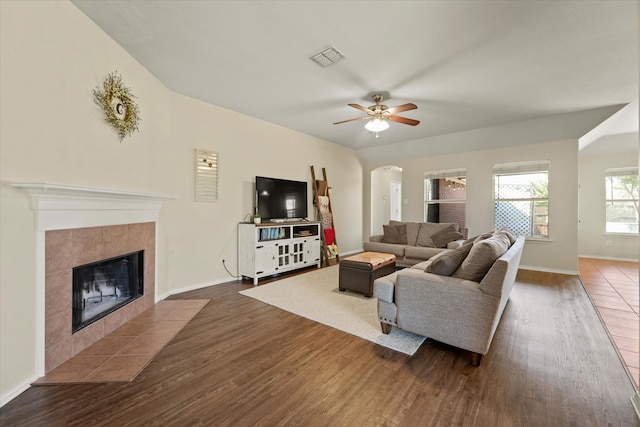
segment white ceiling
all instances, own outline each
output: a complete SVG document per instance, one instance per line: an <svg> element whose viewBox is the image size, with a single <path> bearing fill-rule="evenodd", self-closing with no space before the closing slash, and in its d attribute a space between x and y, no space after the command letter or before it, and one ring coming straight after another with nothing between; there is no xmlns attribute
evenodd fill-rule
<svg viewBox="0 0 640 427"><path fill-rule="evenodd" d="M638 97L638 14L636 1L217 1L161 1L141 0L119 1L72 0L74 4L173 91L329 141L358 149L418 140L462 131L630 102ZM359 117L361 113L346 103L372 104L370 94L382 92L389 107L412 101L419 109L400 114L422 122L415 127L394 123L377 137L364 129L364 120L333 126L336 121ZM329 46L335 46L347 58L323 69L308 58ZM637 132L637 114L632 128Z"/></svg>

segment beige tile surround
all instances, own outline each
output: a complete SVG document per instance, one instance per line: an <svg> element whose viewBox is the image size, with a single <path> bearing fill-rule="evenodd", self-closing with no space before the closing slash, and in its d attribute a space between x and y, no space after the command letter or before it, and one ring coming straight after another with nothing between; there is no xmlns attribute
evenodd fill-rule
<svg viewBox="0 0 640 427"><path fill-rule="evenodd" d="M155 298L155 222L45 231L45 374L84 350L152 306ZM144 295L140 298L73 334L71 328L72 268L78 266L129 253L144 249Z"/></svg>

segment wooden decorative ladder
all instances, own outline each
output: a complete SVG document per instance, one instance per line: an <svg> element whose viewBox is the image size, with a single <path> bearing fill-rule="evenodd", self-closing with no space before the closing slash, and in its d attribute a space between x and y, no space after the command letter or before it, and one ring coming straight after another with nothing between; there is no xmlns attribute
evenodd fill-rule
<svg viewBox="0 0 640 427"><path fill-rule="evenodd" d="M316 207L317 218L321 223L322 259L323 265L328 266L333 258L329 254L328 246L332 244L337 245L337 238L335 235L335 227L331 201L328 182L325 167L322 168L323 180L317 180L315 173L314 166L310 166L313 186L314 198L314 203ZM321 216L319 196L326 196L328 199L328 211L330 215L330 227L333 231L333 242L327 242L325 232L326 221L323 221ZM335 260L336 262L340 259L336 253Z"/></svg>

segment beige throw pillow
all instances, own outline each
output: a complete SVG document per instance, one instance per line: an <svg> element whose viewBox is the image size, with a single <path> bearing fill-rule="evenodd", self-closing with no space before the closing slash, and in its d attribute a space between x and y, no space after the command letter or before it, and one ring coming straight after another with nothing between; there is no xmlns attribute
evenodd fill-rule
<svg viewBox="0 0 640 427"><path fill-rule="evenodd" d="M493 232L488 232L478 235L474 236L465 240L463 244L474 243L476 243L480 241L488 238L492 236L493 236Z"/></svg>
<svg viewBox="0 0 640 427"><path fill-rule="evenodd" d="M455 225L451 224L450 225L432 235L431 238L435 246L439 248L443 248L447 247L447 244L451 242L457 240L465 238L462 234L457 231Z"/></svg>
<svg viewBox="0 0 640 427"><path fill-rule="evenodd" d="M491 237L477 242L473 244L469 253L460 266L452 275L453 277L480 282L487 273L495 261L507 251L510 245L508 237L504 235L495 235Z"/></svg>
<svg viewBox="0 0 640 427"><path fill-rule="evenodd" d="M400 225L383 225L383 233L382 242L385 243L403 244L407 244L406 226L404 224Z"/></svg>
<svg viewBox="0 0 640 427"><path fill-rule="evenodd" d="M413 246L415 246L419 231L420 227L420 223L418 222L389 220L389 225L406 225L406 233L407 239L406 244Z"/></svg>
<svg viewBox="0 0 640 427"><path fill-rule="evenodd" d="M433 273L438 275L451 276L459 267L467 256L474 244L470 243L455 249L445 251L431 258L429 263L425 269L425 272Z"/></svg>
<svg viewBox="0 0 640 427"><path fill-rule="evenodd" d="M416 242L416 246L429 247L436 247L436 246L432 239L433 235L452 225L455 227L455 224L449 223L435 223L425 222L420 224L420 228Z"/></svg>
<svg viewBox="0 0 640 427"><path fill-rule="evenodd" d="M509 240L511 246L516 240L516 236L510 230L506 229L501 229L497 231L496 230L495 234L502 234L506 236Z"/></svg>

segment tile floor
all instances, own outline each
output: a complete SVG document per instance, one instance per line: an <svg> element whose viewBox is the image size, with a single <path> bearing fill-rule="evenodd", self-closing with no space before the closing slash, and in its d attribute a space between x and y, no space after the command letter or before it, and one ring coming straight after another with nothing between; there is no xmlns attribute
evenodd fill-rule
<svg viewBox="0 0 640 427"><path fill-rule="evenodd" d="M615 261L589 258L579 258L579 276L597 309L637 385L640 386L640 323L638 263L634 262Z"/></svg>
<svg viewBox="0 0 640 427"><path fill-rule="evenodd" d="M159 302L83 351L37 380L34 385L93 382L131 382L155 356L210 300L201 300L167 300Z"/></svg>

